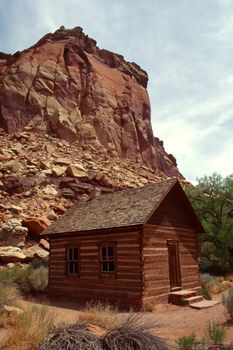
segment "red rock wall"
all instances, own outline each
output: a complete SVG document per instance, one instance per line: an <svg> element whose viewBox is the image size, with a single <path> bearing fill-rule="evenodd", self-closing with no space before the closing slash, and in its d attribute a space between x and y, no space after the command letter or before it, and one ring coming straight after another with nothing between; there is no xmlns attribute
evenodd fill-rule
<svg viewBox="0 0 233 350"><path fill-rule="evenodd" d="M134 63L127 63L122 56L98 48L95 41L84 34L79 26L69 31L62 27L54 33L46 35L33 47L13 55L0 54L0 126L10 133L23 129L27 125L45 132L54 134L71 142L76 142L80 145L89 145L99 149L103 147L114 155L140 162L169 176L175 176L182 178L172 157L168 156L161 145L155 142L152 130L151 121L150 102L146 88L148 79L147 73Z"/></svg>

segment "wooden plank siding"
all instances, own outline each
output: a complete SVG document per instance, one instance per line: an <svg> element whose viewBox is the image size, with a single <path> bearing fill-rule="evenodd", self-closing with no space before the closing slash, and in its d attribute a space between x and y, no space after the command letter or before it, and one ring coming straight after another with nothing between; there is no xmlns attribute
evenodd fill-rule
<svg viewBox="0 0 233 350"><path fill-rule="evenodd" d="M49 294L76 298L76 300L103 300L125 304L130 304L141 305L142 290L141 275L142 277L141 246L141 231L134 232L132 228L132 232L102 234L90 234L79 236L78 234L68 237L50 237L50 252ZM99 244L114 242L116 246L116 274L100 274L99 248ZM66 270L66 246L80 246L80 272L79 276L73 277L67 275Z"/></svg>
<svg viewBox="0 0 233 350"><path fill-rule="evenodd" d="M179 254L181 278L181 285L182 289L195 289L200 290L200 285L198 267L198 254L197 229L195 225L195 221L186 199L178 189L174 188L166 197L150 218L148 220L147 224L144 225L142 242L143 242L142 250L143 258L143 303L152 302L167 302L169 294L171 290L170 282L169 269L168 240L175 240L179 242Z"/></svg>
<svg viewBox="0 0 233 350"><path fill-rule="evenodd" d="M180 266L181 268L181 285L183 289L199 289L200 285L199 279L198 268L197 236L195 231L192 229L167 226L145 224L143 232L143 246L142 250L143 254L143 285L144 289L143 294L143 304L150 302L167 302L170 291L169 262L167 240L175 240L179 241Z"/></svg>

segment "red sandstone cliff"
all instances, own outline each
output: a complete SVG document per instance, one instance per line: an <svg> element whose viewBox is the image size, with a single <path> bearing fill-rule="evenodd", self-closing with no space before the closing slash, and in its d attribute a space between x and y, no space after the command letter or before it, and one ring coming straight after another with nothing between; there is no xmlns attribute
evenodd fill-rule
<svg viewBox="0 0 233 350"><path fill-rule="evenodd" d="M80 27L69 30L62 27L54 33L46 35L30 48L12 55L0 53L0 125L9 133L21 130L27 125L33 129L55 135L70 142L88 146L100 151L104 149L114 156L130 159L135 162L141 162L146 166L170 176L182 177L177 168L175 158L166 154L161 141L153 136L151 121L150 103L146 88L148 79L147 73L140 68L137 64L126 62L123 56L104 50L99 49L94 40L85 35Z"/></svg>

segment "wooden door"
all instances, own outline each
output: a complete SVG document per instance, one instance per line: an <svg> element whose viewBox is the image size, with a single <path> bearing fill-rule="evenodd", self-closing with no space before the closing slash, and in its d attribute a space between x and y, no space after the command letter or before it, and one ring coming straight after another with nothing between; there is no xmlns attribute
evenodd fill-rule
<svg viewBox="0 0 233 350"><path fill-rule="evenodd" d="M180 268L179 249L179 241L172 240L168 240L167 242L168 246L169 270L171 290L181 287L181 273Z"/></svg>

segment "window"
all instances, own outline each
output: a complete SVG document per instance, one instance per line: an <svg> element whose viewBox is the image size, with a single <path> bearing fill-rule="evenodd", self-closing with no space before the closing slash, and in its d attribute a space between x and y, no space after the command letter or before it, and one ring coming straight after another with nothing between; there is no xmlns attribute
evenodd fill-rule
<svg viewBox="0 0 233 350"><path fill-rule="evenodd" d="M110 245L106 246L101 246L100 249L100 258L101 272L104 273L111 273L115 272L116 267L115 260L115 249L114 245Z"/></svg>
<svg viewBox="0 0 233 350"><path fill-rule="evenodd" d="M78 260L79 254L79 249L76 247L69 247L71 248L67 248L67 273L70 275L74 275L79 273L79 258Z"/></svg>

